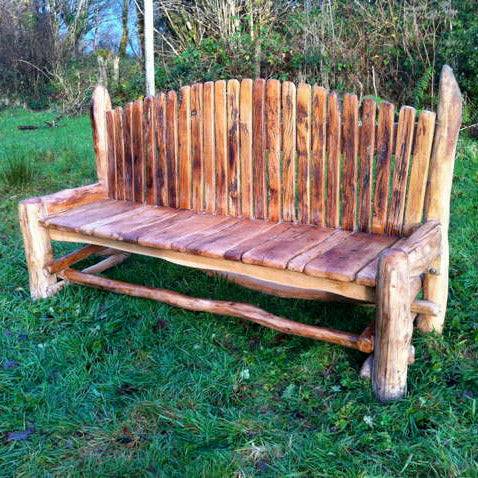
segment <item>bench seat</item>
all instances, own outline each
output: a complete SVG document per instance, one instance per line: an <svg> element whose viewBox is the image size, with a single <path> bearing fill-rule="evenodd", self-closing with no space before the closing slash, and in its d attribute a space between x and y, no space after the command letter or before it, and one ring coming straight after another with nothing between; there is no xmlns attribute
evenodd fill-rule
<svg viewBox="0 0 478 478"><path fill-rule="evenodd" d="M167 207L142 205L134 202L113 200L108 199L73 208L61 213L44 218L42 222L48 229L76 233L97 238L137 244L150 248L170 250L207 257L223 259L272 268L304 273L310 276L345 282L352 282L371 287L375 286L379 254L399 241L399 237L358 232L300 224L282 223L211 214Z"/></svg>

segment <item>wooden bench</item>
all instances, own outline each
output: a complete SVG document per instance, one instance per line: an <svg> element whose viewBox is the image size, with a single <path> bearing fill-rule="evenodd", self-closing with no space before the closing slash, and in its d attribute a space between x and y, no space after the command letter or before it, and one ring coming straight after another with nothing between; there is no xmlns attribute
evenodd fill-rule
<svg viewBox="0 0 478 478"><path fill-rule="evenodd" d="M370 354L361 373L371 375L375 395L383 401L399 398L406 392L407 366L413 359L412 335L414 318L421 329L442 331L447 299L449 206L455 153L461 119L462 98L451 69L445 65L441 75L438 112L420 111L406 105L396 112L393 104L367 98L361 103L353 93L340 98L320 87L273 80L235 80L200 83L127 104L124 108L112 109L108 94L102 86L94 90L92 120L99 183L23 201L19 209L33 298L45 298L55 293L66 283L75 283L156 300L188 309L244 318L279 331L348 346ZM188 297L177 293L103 278L99 273L123 261L132 252L215 273L244 286L283 297L326 300L346 300L376 306L376 321L360 333L353 334L292 321L246 304ZM54 259L51 240L87 244L65 257ZM82 270L73 269L72 265L98 252L105 257L97 264Z"/></svg>

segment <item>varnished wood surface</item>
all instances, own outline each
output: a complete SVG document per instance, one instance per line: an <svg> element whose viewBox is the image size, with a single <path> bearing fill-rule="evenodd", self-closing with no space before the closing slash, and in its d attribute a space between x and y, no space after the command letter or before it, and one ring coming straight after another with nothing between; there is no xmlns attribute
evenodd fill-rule
<svg viewBox="0 0 478 478"><path fill-rule="evenodd" d="M43 222L48 228L85 234L100 238L135 243L144 246L236 261L254 265L303 273L314 276L352 283L363 268L367 271L363 279L367 285L374 286L375 270L371 265L382 251L396 242L397 237L347 231L308 225L284 223L205 213L196 213L191 210L152 206L110 199L83 206L46 218Z"/></svg>

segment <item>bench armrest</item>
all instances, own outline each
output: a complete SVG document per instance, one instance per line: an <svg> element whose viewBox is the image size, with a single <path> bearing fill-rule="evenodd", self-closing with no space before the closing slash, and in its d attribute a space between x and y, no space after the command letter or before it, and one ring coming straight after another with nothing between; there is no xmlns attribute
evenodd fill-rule
<svg viewBox="0 0 478 478"><path fill-rule="evenodd" d="M432 264L436 258L440 256L441 252L442 233L439 221L429 221L420 226L406 239L404 243L400 244L400 249L407 253L409 264L411 277L417 276L423 273L429 272Z"/></svg>
<svg viewBox="0 0 478 478"><path fill-rule="evenodd" d="M70 189L66 189L49 195L34 197L23 201L20 203L26 205L35 203L41 205L42 213L45 216L59 213L75 207L106 199L107 199L107 193L105 187L100 183L96 183L89 185Z"/></svg>

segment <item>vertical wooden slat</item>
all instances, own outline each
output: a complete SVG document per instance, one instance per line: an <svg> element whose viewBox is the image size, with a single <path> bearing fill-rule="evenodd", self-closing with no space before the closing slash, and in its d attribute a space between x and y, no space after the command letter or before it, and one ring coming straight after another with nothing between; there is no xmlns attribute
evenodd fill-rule
<svg viewBox="0 0 478 478"><path fill-rule="evenodd" d="M280 115L281 111L280 107L281 97L281 83L277 80L268 80L266 84L266 104L265 109L266 119L265 123L266 133L266 146L268 154L268 178L269 176L268 187L269 204L268 217L270 221L279 222L282 218L281 176L280 165L281 144L280 123L281 119Z"/></svg>
<svg viewBox="0 0 478 478"><path fill-rule="evenodd" d="M242 79L240 87L240 151L241 173L241 201L242 199L241 209L242 215L246 217L253 217L252 187L252 179L253 175L252 170L252 95L253 81L250 79Z"/></svg>
<svg viewBox="0 0 478 478"><path fill-rule="evenodd" d="M134 200L133 185L133 155L132 132L132 125L133 121L132 117L133 109L133 103L129 103L125 106L123 119L124 129L124 176L125 200L132 201Z"/></svg>
<svg viewBox="0 0 478 478"><path fill-rule="evenodd" d="M390 205L387 218L387 225L386 230L388 234L395 235L400 235L402 232L402 226L404 214L408 173L408 169L413 138L415 115L415 109L408 106L403 106L400 111L395 152L395 163L392 186L392 193Z"/></svg>
<svg viewBox="0 0 478 478"><path fill-rule="evenodd" d="M133 103L132 137L133 151L133 194L135 202L144 202L144 162L143 139L143 100L138 100Z"/></svg>
<svg viewBox="0 0 478 478"><path fill-rule="evenodd" d="M154 175L154 189L156 193L155 204L163 206L169 206L168 189L168 165L166 155L166 97L164 93L160 93L154 100L155 106L155 118L156 125L155 129L156 139L156 167L153 173Z"/></svg>
<svg viewBox="0 0 478 478"><path fill-rule="evenodd" d="M394 136L394 105L388 102L382 102L379 108L377 134L375 186L373 202L372 233L383 234L385 230L389 197L390 174L391 160Z"/></svg>
<svg viewBox="0 0 478 478"><path fill-rule="evenodd" d="M179 95L178 118L178 172L179 208L190 209L192 204L191 196L192 194L192 176L191 153L191 129L190 86L185 86L180 89Z"/></svg>
<svg viewBox="0 0 478 478"><path fill-rule="evenodd" d="M228 214L235 216L240 215L241 211L240 178L239 134L239 99L240 85L238 80L233 79L228 81L227 86L227 99L228 141L228 167L227 172L228 194Z"/></svg>
<svg viewBox="0 0 478 478"><path fill-rule="evenodd" d="M214 213L216 209L216 170L215 147L214 129L215 121L214 94L214 82L205 82L203 89L203 164L204 186L204 207L206 212Z"/></svg>
<svg viewBox="0 0 478 478"><path fill-rule="evenodd" d="M339 104L337 93L333 92L329 96L328 100L327 119L327 193L326 216L326 225L329 227L339 227L340 221L340 160L341 122Z"/></svg>
<svg viewBox="0 0 478 478"><path fill-rule="evenodd" d="M424 202L428 176L429 164L433 140L435 121L435 113L428 111L423 111L420 115L418 121L413 152L413 156L407 195L403 233L407 235L411 232L411 228L422 221Z"/></svg>
<svg viewBox="0 0 478 478"><path fill-rule="evenodd" d="M115 126L115 145L116 167L116 195L117 199L121 200L125 200L125 191L124 168L124 147L123 140L124 142L123 121L123 112L122 108L116 108L114 112Z"/></svg>
<svg viewBox="0 0 478 478"><path fill-rule="evenodd" d="M267 206L266 187L265 141L264 126L265 90L265 80L261 79L255 79L253 87L253 181L253 192L254 218L263 219L266 217Z"/></svg>
<svg viewBox="0 0 478 478"><path fill-rule="evenodd" d="M154 101L154 97L146 97L144 102L143 130L144 134L143 138L144 144L144 173L144 198L146 203L152 205L155 203L156 193L154 186L154 172L156 169L156 156L155 133L156 126L155 122Z"/></svg>
<svg viewBox="0 0 478 478"><path fill-rule="evenodd" d="M343 136L342 140L343 156L343 178L342 201L342 227L346 230L354 230L356 226L357 183L357 157L359 142L358 107L358 100L356 95L346 94L343 101ZM362 132L364 127L362 123Z"/></svg>
<svg viewBox="0 0 478 478"><path fill-rule="evenodd" d="M310 167L310 198L311 204L310 208L311 214L311 222L316 225L325 226L325 198L326 194L325 187L325 169L326 147L326 126L327 104L327 90L314 84L312 96L312 123L311 127L312 145L312 151Z"/></svg>
<svg viewBox="0 0 478 478"><path fill-rule="evenodd" d="M372 213L372 205L371 198L373 175L373 160L375 149L375 132L376 104L373 99L368 98L363 101L362 110L362 124L360 134L360 168L359 187L358 210L358 227L360 231L368 232L370 230Z"/></svg>
<svg viewBox="0 0 478 478"><path fill-rule="evenodd" d="M295 221L296 215L295 208L296 186L296 167L295 163L296 151L296 86L291 82L284 82L282 86L282 154L283 198L283 210L282 215L284 221Z"/></svg>
<svg viewBox="0 0 478 478"><path fill-rule="evenodd" d="M227 180L227 115L226 92L226 82L222 80L215 82L215 146L216 168L216 209L219 214L227 214L228 206L227 197L228 199Z"/></svg>
<svg viewBox="0 0 478 478"><path fill-rule="evenodd" d="M107 177L108 197L114 199L116 198L116 169L115 146L116 143L115 138L115 127L114 112L110 110L106 112L106 122L107 144Z"/></svg>
<svg viewBox="0 0 478 478"><path fill-rule="evenodd" d="M178 164L178 137L177 114L177 95L175 91L170 91L167 96L166 105L166 153L167 169L168 205L171 207L178 207L178 182L177 178Z"/></svg>
<svg viewBox="0 0 478 478"><path fill-rule="evenodd" d="M204 176L203 167L203 83L196 83L191 88L191 121L192 175L192 206L195 211L199 211L203 210L203 180Z"/></svg>
<svg viewBox="0 0 478 478"><path fill-rule="evenodd" d="M311 149L311 85L304 83L300 83L297 89L297 178L298 200L298 221L304 223L308 223L310 219L310 180L309 176Z"/></svg>

